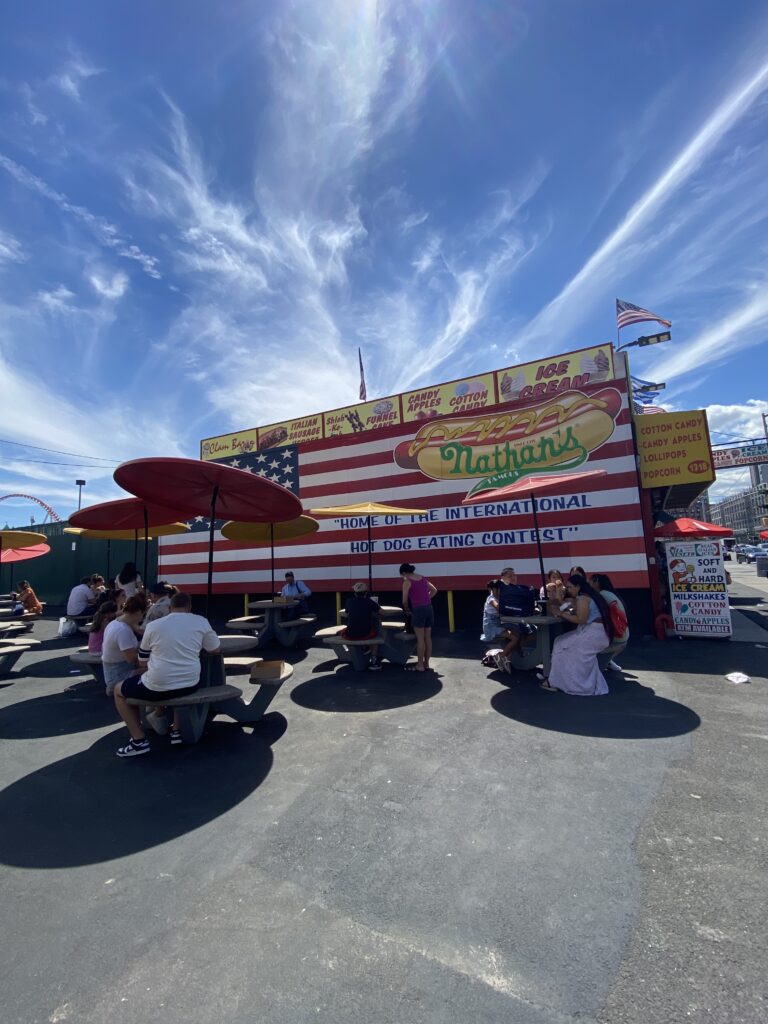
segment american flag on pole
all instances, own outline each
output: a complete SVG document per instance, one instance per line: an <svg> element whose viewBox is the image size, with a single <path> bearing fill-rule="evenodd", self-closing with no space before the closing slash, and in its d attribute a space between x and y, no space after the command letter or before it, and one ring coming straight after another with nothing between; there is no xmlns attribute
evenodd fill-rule
<svg viewBox="0 0 768 1024"><path fill-rule="evenodd" d="M362 357L360 348L358 348L359 362L360 376L359 399L362 403L367 400L367 392Z"/></svg>
<svg viewBox="0 0 768 1024"><path fill-rule="evenodd" d="M616 299L616 305L617 325L618 329L637 323L650 321L658 323L665 327L671 328L671 322L647 310L620 299Z"/></svg>

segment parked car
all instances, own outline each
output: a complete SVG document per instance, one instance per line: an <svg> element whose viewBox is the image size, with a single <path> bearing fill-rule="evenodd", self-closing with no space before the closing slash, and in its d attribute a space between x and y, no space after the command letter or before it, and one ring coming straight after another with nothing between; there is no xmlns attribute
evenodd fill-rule
<svg viewBox="0 0 768 1024"><path fill-rule="evenodd" d="M757 557L768 557L768 552L760 548L753 546L744 546L737 556L737 561L742 564L747 563L754 563Z"/></svg>

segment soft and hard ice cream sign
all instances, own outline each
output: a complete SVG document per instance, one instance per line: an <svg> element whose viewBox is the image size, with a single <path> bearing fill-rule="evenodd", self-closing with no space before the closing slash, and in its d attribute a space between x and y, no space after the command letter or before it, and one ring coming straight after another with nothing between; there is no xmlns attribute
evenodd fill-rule
<svg viewBox="0 0 768 1024"><path fill-rule="evenodd" d="M526 476L574 469L582 464L613 435L616 421L622 406L621 394L615 388L606 388L590 394L572 390L542 402L520 403L514 409L464 417L444 418L423 424L412 439L398 444L394 453L395 462L403 469L418 469L426 476L436 480L457 479L476 480L467 496L509 485Z"/></svg>
<svg viewBox="0 0 768 1024"><path fill-rule="evenodd" d="M722 637L731 635L732 628L726 576L721 541L670 541L665 544L671 608L675 632L679 634L703 637L711 636Z"/></svg>
<svg viewBox="0 0 768 1024"><path fill-rule="evenodd" d="M500 402L534 399L552 396L588 385L613 379L613 362L611 345L606 345L582 350L549 360L524 364L497 372Z"/></svg>

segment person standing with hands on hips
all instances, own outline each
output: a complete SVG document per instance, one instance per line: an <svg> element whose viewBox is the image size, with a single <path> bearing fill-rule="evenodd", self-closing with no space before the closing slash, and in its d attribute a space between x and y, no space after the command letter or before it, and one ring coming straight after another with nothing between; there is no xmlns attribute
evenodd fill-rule
<svg viewBox="0 0 768 1024"><path fill-rule="evenodd" d="M281 591L281 596L289 598L297 599L299 603L291 608L289 617L291 617L309 614L310 610L307 600L311 595L311 590L303 581L295 579L293 572L289 571L285 575L286 582Z"/></svg>
<svg viewBox="0 0 768 1024"><path fill-rule="evenodd" d="M406 671L424 672L430 669L429 663L432 651L431 631L434 621L434 612L431 602L438 589L423 576L417 573L414 566L404 562L400 567L399 572L403 580L402 598L404 611L410 614L412 625L417 641L417 666L407 666Z"/></svg>

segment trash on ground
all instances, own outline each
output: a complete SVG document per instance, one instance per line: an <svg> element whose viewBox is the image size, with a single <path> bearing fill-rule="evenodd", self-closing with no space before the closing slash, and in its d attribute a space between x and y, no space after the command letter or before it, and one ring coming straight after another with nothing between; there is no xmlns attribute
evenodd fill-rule
<svg viewBox="0 0 768 1024"><path fill-rule="evenodd" d="M743 673L739 672L732 672L725 676L726 680L734 684L741 684L750 683L750 677Z"/></svg>

